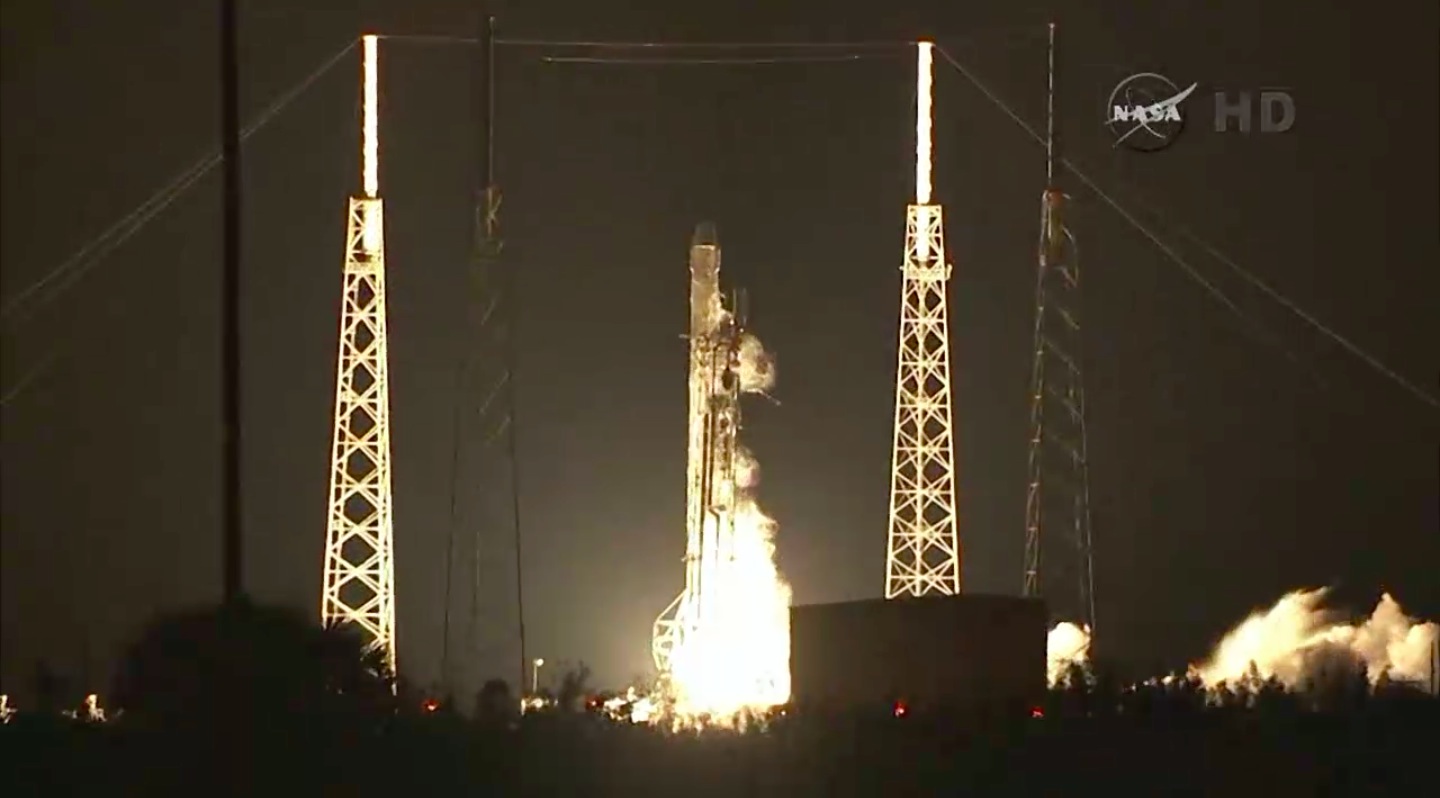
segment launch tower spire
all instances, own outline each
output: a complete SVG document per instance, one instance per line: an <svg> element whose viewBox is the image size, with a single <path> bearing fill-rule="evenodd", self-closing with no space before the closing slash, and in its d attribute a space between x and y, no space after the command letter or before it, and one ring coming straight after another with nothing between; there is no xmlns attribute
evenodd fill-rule
<svg viewBox="0 0 1440 798"><path fill-rule="evenodd" d="M945 258L941 205L931 203L931 96L933 43L917 43L916 201L908 207L902 282L885 596L955 595L961 590L960 555L956 513L947 309L947 289L950 267Z"/></svg>
<svg viewBox="0 0 1440 798"><path fill-rule="evenodd" d="M1042 200L1031 376L1023 595L1044 597L1055 621L1069 621L1092 629L1095 624L1085 405L1081 364L1080 272L1074 238L1063 222L1065 195L1057 188L1054 168L1058 158L1054 107L1055 85L1055 25L1049 30L1047 110L1047 184Z"/></svg>
<svg viewBox="0 0 1440 798"><path fill-rule="evenodd" d="M396 662L390 426L382 201L378 189L378 44L376 35L364 35L364 88L363 197L350 197L343 285L321 618L324 623L354 624L364 632L373 646L383 651L392 670Z"/></svg>

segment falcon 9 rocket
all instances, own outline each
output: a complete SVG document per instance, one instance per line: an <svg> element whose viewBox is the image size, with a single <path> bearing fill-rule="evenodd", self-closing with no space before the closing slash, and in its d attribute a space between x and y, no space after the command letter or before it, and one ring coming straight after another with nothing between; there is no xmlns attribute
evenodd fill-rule
<svg viewBox="0 0 1440 798"><path fill-rule="evenodd" d="M685 588L657 621L654 648L655 663L662 674L670 672L670 656L676 644L701 625L709 603L712 615L722 564L733 556L736 459L740 388L738 370L741 319L725 304L719 281L721 253L714 225L706 222L697 226L691 243L689 261L690 280L687 491Z"/></svg>
<svg viewBox="0 0 1440 798"><path fill-rule="evenodd" d="M779 702L788 698L788 589L773 566L772 525L746 493L755 480L754 461L739 443L741 394L766 389L773 378L770 361L757 340L744 331L743 302L725 302L719 279L721 252L713 224L697 226L689 253L690 293L685 588L655 622L652 653L662 679L669 679L674 692L687 694L692 705L703 704L707 713L723 713L766 703L780 689ZM746 640L740 630L778 625L782 628L761 646L753 636Z"/></svg>

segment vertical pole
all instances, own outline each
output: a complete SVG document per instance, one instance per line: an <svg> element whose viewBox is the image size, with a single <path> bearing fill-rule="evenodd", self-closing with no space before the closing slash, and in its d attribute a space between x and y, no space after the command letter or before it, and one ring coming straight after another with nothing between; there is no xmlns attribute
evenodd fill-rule
<svg viewBox="0 0 1440 798"><path fill-rule="evenodd" d="M917 42L916 159L916 205L928 205L931 199L932 132L932 81L933 43L926 41Z"/></svg>
<svg viewBox="0 0 1440 798"><path fill-rule="evenodd" d="M239 305L241 248L241 207L236 0L221 0L221 42L223 169L222 387L222 491L224 600L229 605L239 600L243 587L242 518L241 514L240 365Z"/></svg>
<svg viewBox="0 0 1440 798"><path fill-rule="evenodd" d="M1047 123L1046 146L1046 182L1047 188L1054 188L1055 122L1054 100L1056 79L1055 72L1055 44L1056 26L1052 21L1048 26L1047 65Z"/></svg>

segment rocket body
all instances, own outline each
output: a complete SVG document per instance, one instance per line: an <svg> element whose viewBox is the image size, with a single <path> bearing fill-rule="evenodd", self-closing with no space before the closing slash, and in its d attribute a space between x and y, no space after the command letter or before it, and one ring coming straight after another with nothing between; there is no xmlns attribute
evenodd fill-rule
<svg viewBox="0 0 1440 798"><path fill-rule="evenodd" d="M721 250L712 224L697 227L689 252L690 293L685 578L683 590L655 621L651 648L666 692L680 716L734 717L743 710L777 706L789 697L789 590L774 563L773 522L760 512L750 492L756 477L755 462L739 444L741 394L761 392L773 382L773 365L756 338L745 331L744 302L726 303L720 283Z"/></svg>
<svg viewBox="0 0 1440 798"><path fill-rule="evenodd" d="M671 672L671 654L688 642L696 644L708 618L714 626L736 597L726 595L733 578L729 569L735 558L736 513L739 496L738 473L741 381L740 372L741 319L725 304L719 280L721 254L714 225L701 223L696 229L689 252L690 299L689 332L686 544L684 589L656 620L651 651L661 675ZM706 646L689 645L690 657L705 657Z"/></svg>
<svg viewBox="0 0 1440 798"><path fill-rule="evenodd" d="M699 625L716 610L713 603L721 597L724 565L733 559L736 496L736 467L740 388L738 371L740 330L733 312L725 307L719 281L721 251L712 225L700 224L690 247L689 426L687 469L687 510L686 589L682 604L685 626Z"/></svg>

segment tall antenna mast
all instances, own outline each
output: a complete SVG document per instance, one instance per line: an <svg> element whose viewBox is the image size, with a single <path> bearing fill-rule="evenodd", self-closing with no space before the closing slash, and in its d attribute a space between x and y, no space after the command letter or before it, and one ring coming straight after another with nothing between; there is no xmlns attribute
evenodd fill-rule
<svg viewBox="0 0 1440 798"><path fill-rule="evenodd" d="M1055 187L1054 173L1056 128L1054 107L1055 87L1055 37L1056 27L1053 22L1048 25L1047 58L1047 106L1046 163L1046 189Z"/></svg>
<svg viewBox="0 0 1440 798"><path fill-rule="evenodd" d="M1043 193L1033 342L1025 520L1025 553L1022 595L1044 597L1055 621L1069 621L1093 630L1095 626L1088 477L1088 452L1081 352L1080 271L1074 237L1064 223L1065 195L1058 189L1054 165L1059 161L1054 103L1056 92L1056 25L1049 24L1047 99L1046 187Z"/></svg>
<svg viewBox="0 0 1440 798"><path fill-rule="evenodd" d="M343 286L325 561L321 613L322 623L354 624L384 653L392 672L396 666L393 509L392 502L389 386L382 200L379 196L378 85L378 38L374 35L363 36L363 95L362 196L350 198Z"/></svg>
<svg viewBox="0 0 1440 798"><path fill-rule="evenodd" d="M960 554L956 515L947 306L947 289L951 268L945 256L941 205L931 204L932 114L931 106L933 43L917 42L916 201L908 206L902 282L885 590L885 597L959 594L961 587Z"/></svg>
<svg viewBox="0 0 1440 798"><path fill-rule="evenodd" d="M530 663L527 657L523 602L522 533L520 499L520 473L517 454L517 404L515 400L515 380L518 355L518 276L513 268L502 267L504 304L504 319L505 405L509 420L506 430L506 458L511 473L510 496L515 574L516 617L519 646L518 677L522 685ZM501 195L495 174L494 154L495 150L495 21L493 16L486 16L484 54L486 66L484 116L485 147L485 221L486 237L498 257L503 245L500 235L498 217Z"/></svg>
<svg viewBox="0 0 1440 798"><path fill-rule="evenodd" d="M458 378L456 440L468 439L461 428L461 407L470 407L479 426L474 477L464 477L456 450L453 482L473 486L465 492L475 496L481 516L469 539L470 595L466 640L471 670L496 667L492 653L505 650L505 669L518 666L513 683L524 686L530 682L524 627L521 535L514 390L517 278L500 260L503 247L498 218L502 197L495 174L495 23L482 4L476 69L475 100L479 143L476 165L471 270L471 302L466 316L476 325L476 340L463 355ZM508 612L513 600L515 613Z"/></svg>

